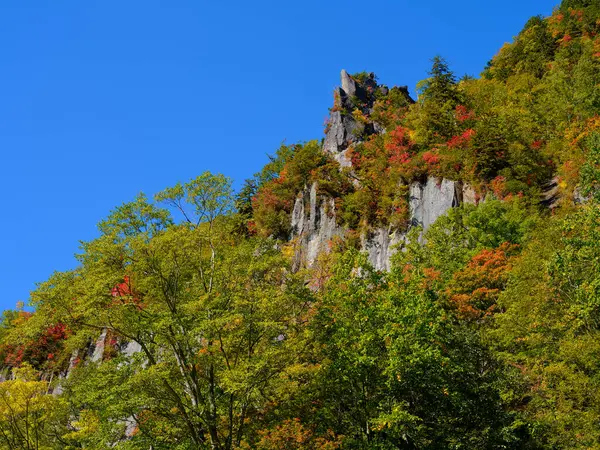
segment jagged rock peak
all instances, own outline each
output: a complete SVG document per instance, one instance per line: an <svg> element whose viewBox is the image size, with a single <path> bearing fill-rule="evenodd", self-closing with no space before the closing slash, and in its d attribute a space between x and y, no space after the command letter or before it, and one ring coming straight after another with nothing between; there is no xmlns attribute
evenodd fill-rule
<svg viewBox="0 0 600 450"><path fill-rule="evenodd" d="M383 127L370 119L376 100L388 96L391 91L387 86L378 84L374 73L362 73L352 76L345 70L340 71L341 87L336 87L334 105L331 111L323 147L324 151L331 154L344 168L351 165L347 152L349 147L365 139L370 135L383 132ZM415 102L410 97L406 86L392 88L400 91L406 98L407 102L411 103ZM357 120L354 113L358 110L363 119Z"/></svg>
<svg viewBox="0 0 600 450"><path fill-rule="evenodd" d="M366 80L355 80L346 70L342 70L340 75L342 87L336 88L334 104L330 114L329 121L323 148L325 152L329 153L339 162L342 167L347 167L351 165L346 151L350 145L361 140L361 136L375 132L372 125L357 122L351 113L358 107L368 114L371 110L375 100L374 92L377 87L374 74L369 74Z"/></svg>
<svg viewBox="0 0 600 450"><path fill-rule="evenodd" d="M354 79L349 75L345 69L341 69L341 88L344 93L349 96L354 96L356 93L356 83Z"/></svg>
<svg viewBox="0 0 600 450"><path fill-rule="evenodd" d="M342 69L340 76L341 80L341 93L346 97L350 99L355 98L363 102L373 103L374 97L374 92L378 89L385 89L386 93L389 91L386 86L378 86L374 73L369 73L366 77L362 77L362 79L358 80L348 74L346 70Z"/></svg>

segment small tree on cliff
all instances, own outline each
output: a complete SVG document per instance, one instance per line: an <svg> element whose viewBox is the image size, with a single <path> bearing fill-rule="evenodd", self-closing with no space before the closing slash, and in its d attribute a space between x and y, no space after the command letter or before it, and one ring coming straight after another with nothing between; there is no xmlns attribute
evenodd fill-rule
<svg viewBox="0 0 600 450"><path fill-rule="evenodd" d="M419 94L418 104L413 111L412 120L420 143L429 144L443 143L456 134L457 130L457 125L454 113L457 106L464 103L463 97L458 89L458 85L456 77L442 57L436 56L433 60L432 68L429 73L430 77L419 83L417 87Z"/></svg>

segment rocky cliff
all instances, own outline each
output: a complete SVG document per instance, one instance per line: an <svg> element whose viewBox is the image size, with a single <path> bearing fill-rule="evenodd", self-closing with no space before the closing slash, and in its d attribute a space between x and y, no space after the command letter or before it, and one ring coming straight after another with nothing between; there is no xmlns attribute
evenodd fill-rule
<svg viewBox="0 0 600 450"><path fill-rule="evenodd" d="M452 180L429 178L422 181L412 183L409 187L409 222L408 229L395 229L391 227L379 227L361 235L361 246L363 251L367 252L371 264L378 270L388 270L390 266L390 259L399 243L404 241L409 230L418 226L426 230L437 218L464 202L475 203L475 193L467 186ZM323 142L323 151L328 153L344 167L353 167L348 154L348 150L369 135L386 132L377 122L364 123L357 121L352 112L358 105L368 115L372 110L376 95L385 96L389 91L388 87L377 84L372 74L360 83L342 69L341 76L341 86L334 91L335 103L330 115L326 135ZM337 224L334 199L325 195L319 195L318 185L314 183L300 192L296 200L291 217L292 237L296 243L294 267L310 266L321 252L328 251L332 239L345 234L346 230ZM414 102L410 97L406 87L395 88L401 90L409 102Z"/></svg>

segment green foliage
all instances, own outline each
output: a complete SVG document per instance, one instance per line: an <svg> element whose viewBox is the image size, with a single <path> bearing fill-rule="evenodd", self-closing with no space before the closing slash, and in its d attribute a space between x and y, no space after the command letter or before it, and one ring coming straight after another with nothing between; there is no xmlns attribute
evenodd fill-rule
<svg viewBox="0 0 600 450"><path fill-rule="evenodd" d="M139 194L133 202L124 204L116 208L106 220L101 221L98 227L101 232L106 235L111 234L123 239L143 233L150 237L165 229L172 224L172 220L167 210L157 208L148 202L145 194Z"/></svg>
<svg viewBox="0 0 600 450"><path fill-rule="evenodd" d="M448 102L451 102L456 104L460 103L460 96L456 88L457 84L457 80L454 74L450 69L446 61L438 55L433 58L432 63L432 67L429 73L430 77L420 83L419 88L420 100L424 102L434 102L442 105Z"/></svg>
<svg viewBox="0 0 600 450"><path fill-rule="evenodd" d="M353 229L368 230L369 226L391 224L396 227L404 228L408 218L408 190L406 180L411 180L416 169L409 164L404 165L396 159L403 158L411 152L412 144L402 128L399 127L384 136L377 135L353 148L350 154L352 159L354 176L360 183L360 188L353 191L344 196L341 203L340 214L340 221Z"/></svg>
<svg viewBox="0 0 600 450"><path fill-rule="evenodd" d="M274 155L268 155L269 161L258 174L256 174L254 178L256 181L257 188L259 188L266 183L274 180L279 177L279 175L284 168L286 163L293 157L298 147L294 145L286 145L282 143L275 153Z"/></svg>
<svg viewBox="0 0 600 450"><path fill-rule="evenodd" d="M370 73L366 71L361 71L363 72L358 72L351 75L351 77L355 80L360 84L364 84L367 80L371 79L371 75ZM374 82L378 79L374 78Z"/></svg>
<svg viewBox="0 0 600 450"><path fill-rule="evenodd" d="M155 197L158 202L163 202L181 213L189 225L196 226L206 222L211 228L216 219L231 212L233 207L233 192L230 179L221 174L214 175L209 172L206 172L185 184L178 184L159 193Z"/></svg>
<svg viewBox="0 0 600 450"><path fill-rule="evenodd" d="M344 445L348 448L489 448L498 445L510 446L513 437L509 431L511 416L503 412L499 391L501 371L473 332L457 327L437 299L434 280L424 266L413 267L408 275L404 266L398 266L385 278L368 267L364 256L351 251L341 256L326 287L315 323L315 339L321 343L324 365L317 379L318 399L316 410L311 413L316 424L332 424L334 433L345 434Z"/></svg>
<svg viewBox="0 0 600 450"><path fill-rule="evenodd" d="M279 147L266 166L234 194L228 177L208 173L161 191L152 202L142 194L115 209L99 226L99 238L82 244L76 269L55 273L32 293L29 313L22 308L4 313L0 326L0 432L0 449L117 448L189 449L280 448L312 449L581 449L600 448L600 192L600 4L590 0L565 0L550 18L533 17L510 45L504 46L479 78L465 77L459 81L442 58L435 58L428 78L419 84L419 100L413 104L403 88L385 89L367 72L352 75L368 99L337 100L333 110L357 121L361 139L345 150L353 166L342 169L315 141ZM434 177L451 179L477 203L453 208L425 231L413 227L396 251L390 272L375 272L357 243L376 227L403 232L408 226L410 184ZM329 254L320 255L311 268L293 273L292 245L280 242L290 237L290 215L298 201L308 202L312 187L320 199L333 199L336 218L347 230L348 239L332 242ZM550 213L539 206L554 194L560 198ZM587 200L580 206L571 203L575 187Z"/></svg>
<svg viewBox="0 0 600 450"><path fill-rule="evenodd" d="M507 288L498 301L505 312L495 316L496 328L490 334L491 341L503 358L520 369L527 388L520 393L524 419L530 422L542 448L596 448L600 438L594 424L600 416L600 411L597 393L598 387L598 295L595 288L598 280L598 204L590 204L574 214L540 227L511 272Z"/></svg>
<svg viewBox="0 0 600 450"><path fill-rule="evenodd" d="M419 100L415 107L414 113L412 117L413 126L416 128L417 142L427 145L433 145L437 143L441 143L455 135L456 129L454 113L457 106L465 103L463 97L458 88L458 84L455 76L443 58L436 56L433 60L432 68L429 73L430 77L418 84Z"/></svg>
<svg viewBox="0 0 600 450"><path fill-rule="evenodd" d="M584 196L588 197L592 196L595 201L600 201L600 133L596 132L587 138L587 159L581 170L581 191Z"/></svg>
<svg viewBox="0 0 600 450"><path fill-rule="evenodd" d="M547 21L537 16L530 19L512 44L505 45L502 50L493 60L484 73L485 77L506 81L512 75L527 73L541 79L547 69L547 65L553 58L558 44L549 29Z"/></svg>
<svg viewBox="0 0 600 450"><path fill-rule="evenodd" d="M104 350L105 361L98 366L89 363L74 370L65 389L75 411L94 411L80 417L80 422L93 422L76 433L77 438L96 449L124 439L128 424L133 422L137 430L124 445L152 445L156 448L195 448L209 444L214 448L228 449L239 445L250 422L255 419L282 382L277 376L297 359L298 354L291 350L302 337L302 321L311 297L301 280L291 275L282 254L267 241L241 238L231 232L227 212L231 201L227 179L205 174L189 183L165 190L156 197L179 209L186 218L181 225L171 225L149 238L145 231L115 241L112 232L86 244L80 259L82 266L75 273L57 274L34 293L40 315L51 311L75 329L74 341L106 329L115 339L104 344L113 347L120 342L133 342L142 350L131 361L123 356L112 359L110 348ZM119 230L127 226L130 218L113 215L111 219ZM139 229L148 230L148 222Z"/></svg>
<svg viewBox="0 0 600 450"><path fill-rule="evenodd" d="M522 201L516 200L505 202L490 200L477 206L467 205L451 209L448 214L439 218L427 231L423 237L425 242L419 238L420 229L412 229L409 238L409 242L403 250L395 255L395 265L400 267L420 265L438 271L442 279L448 281L458 271L467 265L468 261L481 250L498 248L504 243L520 245L528 239L530 234L540 219L535 209L526 207Z"/></svg>

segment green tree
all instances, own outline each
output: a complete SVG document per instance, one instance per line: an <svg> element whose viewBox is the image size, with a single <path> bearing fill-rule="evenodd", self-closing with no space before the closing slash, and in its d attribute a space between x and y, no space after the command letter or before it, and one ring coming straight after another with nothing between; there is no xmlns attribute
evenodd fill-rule
<svg viewBox="0 0 600 450"><path fill-rule="evenodd" d="M123 236L121 230L130 228L129 215L121 220L120 209L106 221L113 224L99 239L85 244L80 268L70 273L57 274L39 288L35 295L39 311L55 310L78 331L72 339L80 342L105 330L117 339L115 343L135 342L142 352L133 358L133 364L103 363L101 370L76 369L67 386L69 396L78 408L99 410L97 436L116 438L125 432L123 423L134 421L139 432L131 438L138 441L149 440L156 446L187 445L228 450L240 444L250 423L256 419L279 381L278 374L295 361L296 353L291 350L302 334L302 317L306 312L310 295L301 282L290 275L287 263L271 242L256 239L244 240L233 233L227 215L232 201L229 184L224 177L205 174L192 182L163 191L157 198L173 206L184 218L181 225L170 225L149 237L147 222L138 234ZM110 358L109 349L105 349L104 358Z"/></svg>
<svg viewBox="0 0 600 450"><path fill-rule="evenodd" d="M416 134L418 143L429 145L445 142L455 135L457 130L457 125L454 113L456 106L464 104L464 100L458 88L457 79L445 60L439 56L435 56L432 62L432 67L429 73L429 77L418 84L419 99L417 103L409 117Z"/></svg>

